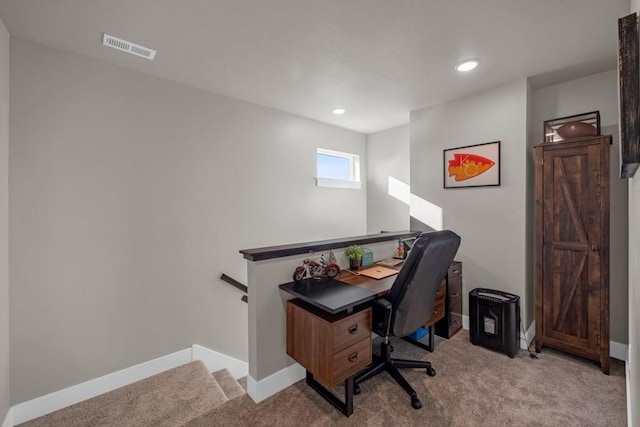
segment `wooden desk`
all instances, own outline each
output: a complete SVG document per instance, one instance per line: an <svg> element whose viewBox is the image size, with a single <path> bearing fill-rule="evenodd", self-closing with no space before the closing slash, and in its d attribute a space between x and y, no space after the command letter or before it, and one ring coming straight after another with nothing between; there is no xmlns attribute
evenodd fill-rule
<svg viewBox="0 0 640 427"><path fill-rule="evenodd" d="M288 300L286 307L287 314L286 327L287 335L286 342L287 354L306 369L306 383L344 414L348 417L353 413L354 376L372 362L372 311L371 307L360 306L350 313L331 314L299 299ZM337 398L327 387L333 387L344 380L345 396L344 402Z"/></svg>
<svg viewBox="0 0 640 427"><path fill-rule="evenodd" d="M359 287L364 288L376 293L380 297L387 295L393 284L397 275L395 275L381 279L375 279L367 276L355 274L351 271L343 270L335 279ZM445 299L447 292L446 279L442 281L438 291L432 315L423 326L429 330L429 344L427 345L408 338L402 338L422 348L432 352L434 347L434 337L435 333L433 325L445 317ZM384 267L399 270L402 266L392 267L386 266Z"/></svg>
<svg viewBox="0 0 640 427"><path fill-rule="evenodd" d="M372 358L371 354L372 310L366 303L355 306L357 298L344 302L346 309L341 312L325 308L327 304L321 304L313 299L317 297L306 288L316 286L321 290L329 286L319 282L305 284L296 288L293 283L280 285L280 289L293 295L304 298L306 302L296 299L287 301L287 313L286 342L287 354L303 366L306 370L306 382L324 398L348 417L353 413L353 405L354 375L371 363ZM377 279L343 270L335 279L341 282L370 291L380 297L386 296L398 275ZM446 281L443 280L438 291L433 313L424 325L429 331L429 346L404 336L404 339L422 348L433 351L434 345L434 324L445 316ZM327 387L333 387L344 380L345 396L344 402L337 398ZM369 301L369 296L362 301Z"/></svg>
<svg viewBox="0 0 640 427"><path fill-rule="evenodd" d="M342 270L338 276L335 279L348 284L367 289L375 293L380 297L385 296L389 291L397 276L395 275L381 279L376 279L366 276L357 274L357 272L352 272L349 270ZM387 268L399 270L401 267L393 267L383 266ZM370 267L364 267L365 269Z"/></svg>

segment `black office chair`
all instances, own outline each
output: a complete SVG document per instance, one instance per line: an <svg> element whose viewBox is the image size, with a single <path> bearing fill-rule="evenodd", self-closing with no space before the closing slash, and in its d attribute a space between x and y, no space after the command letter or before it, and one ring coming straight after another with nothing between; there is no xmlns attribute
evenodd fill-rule
<svg viewBox="0 0 640 427"><path fill-rule="evenodd" d="M419 409L422 405L415 391L399 372L397 368L425 368L428 376L435 376L435 371L430 362L396 359L391 359L390 336L403 337L423 326L432 314L438 289L448 270L460 245L460 237L452 231L445 230L436 232L424 233L416 240L403 266L386 297L376 300L373 307L373 331L384 339L381 345L380 356L374 355L372 365L355 377L355 394L359 394L360 390L359 384L383 371L387 371L392 377L410 396L412 408Z"/></svg>

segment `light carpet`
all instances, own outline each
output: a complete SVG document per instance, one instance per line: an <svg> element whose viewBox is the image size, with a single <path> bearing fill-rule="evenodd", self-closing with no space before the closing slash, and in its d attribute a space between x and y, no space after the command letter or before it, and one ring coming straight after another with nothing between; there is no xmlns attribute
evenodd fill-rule
<svg viewBox="0 0 640 427"><path fill-rule="evenodd" d="M526 351L521 351L513 360L501 353L472 345L465 330L448 340L436 338L436 347L433 353L426 352L401 340L394 340L394 357L431 360L437 372L436 377L428 377L424 370L402 370L403 374L416 390L424 406L418 411L411 407L409 397L385 372L362 384L362 393L354 398L354 414L347 419L302 381L258 404L253 403L247 395L231 401L189 422L187 426L313 426L336 425L379 426L501 426L523 425L554 426L626 426L626 407L624 363L612 358L611 375L604 375L597 364L545 348L538 359L532 359ZM341 398L343 393L342 389L336 389Z"/></svg>
<svg viewBox="0 0 640 427"><path fill-rule="evenodd" d="M22 424L23 427L46 427L63 426L67 427L94 426L178 426L215 408L230 399L201 361L195 361L90 399ZM220 376L227 382L230 374Z"/></svg>

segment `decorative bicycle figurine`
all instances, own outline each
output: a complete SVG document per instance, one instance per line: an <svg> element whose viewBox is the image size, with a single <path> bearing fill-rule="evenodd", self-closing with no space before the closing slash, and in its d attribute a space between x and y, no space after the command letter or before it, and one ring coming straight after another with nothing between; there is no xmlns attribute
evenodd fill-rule
<svg viewBox="0 0 640 427"><path fill-rule="evenodd" d="M293 279L295 282L299 282L307 278L312 278L319 280L326 276L332 278L338 275L341 269L335 261L335 257L331 250L328 262L324 260L324 255L320 255L319 262L311 258L312 257L307 258L303 261L303 265L296 267L296 268L293 274ZM310 251L309 255L312 256L314 252Z"/></svg>

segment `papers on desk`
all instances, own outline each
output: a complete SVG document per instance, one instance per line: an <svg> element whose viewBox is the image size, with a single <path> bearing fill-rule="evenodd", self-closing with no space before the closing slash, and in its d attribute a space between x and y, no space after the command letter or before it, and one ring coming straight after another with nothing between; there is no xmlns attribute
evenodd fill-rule
<svg viewBox="0 0 640 427"><path fill-rule="evenodd" d="M376 265L376 266L358 271L358 274L370 277L376 279L382 279L393 275L398 274L398 270L388 268Z"/></svg>

